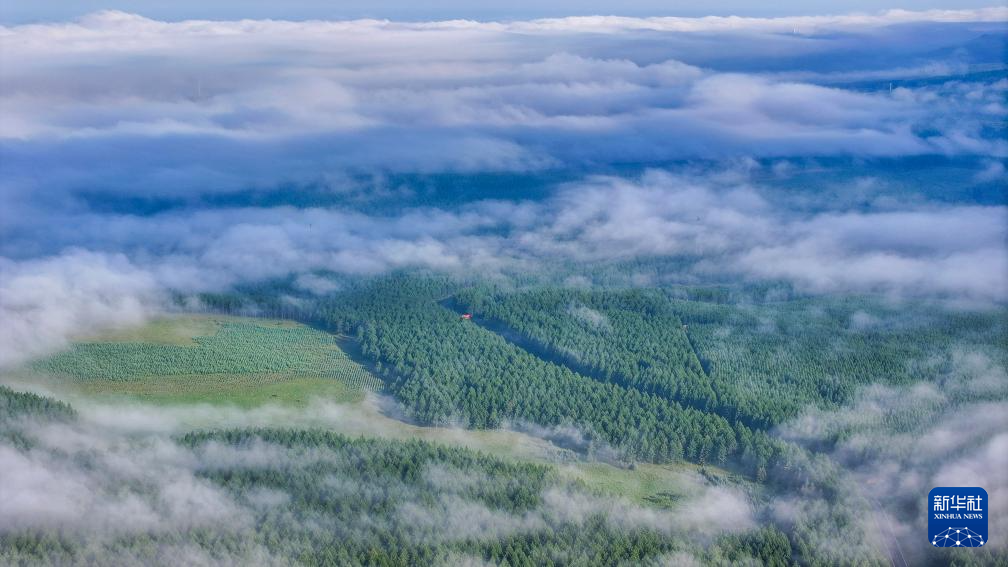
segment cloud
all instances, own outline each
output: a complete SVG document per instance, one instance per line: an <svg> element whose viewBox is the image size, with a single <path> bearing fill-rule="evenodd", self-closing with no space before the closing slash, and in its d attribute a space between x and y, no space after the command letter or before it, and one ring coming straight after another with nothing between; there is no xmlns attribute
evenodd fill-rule
<svg viewBox="0 0 1008 567"><path fill-rule="evenodd" d="M778 517L789 522L818 522L847 515L853 522L846 528L894 558L903 555L910 564L941 560L930 546L920 544L928 519L921 506L934 486L982 486L991 496L989 512L992 532L1008 512L1003 500L1008 494L1008 481L1004 474L1008 424L1008 377L1003 366L982 352L953 352L948 374L934 383L919 383L901 387L867 386L851 406L830 411L811 409L777 431L786 439L824 451L831 462L808 467L816 481L833 486L847 499L826 503L808 492L800 499L781 498L773 507ZM833 540L825 536L816 543L821 549L844 556L844 537ZM991 545L996 552L1004 550L1004 537ZM874 512L865 515L861 505Z"/></svg>
<svg viewBox="0 0 1008 567"><path fill-rule="evenodd" d="M707 485L701 477L690 477L692 494L673 510L667 510L640 506L620 497L596 494L558 482L549 484L543 492L541 505L519 514L490 509L484 505L463 499L461 495L483 484L491 485L498 480L475 475L471 472L433 466L426 469L425 478L439 491L439 501L434 509L416 504L405 505L399 511L404 522L411 525L421 525L438 539L465 540L490 536L496 538L537 531L559 525L580 525L601 518L615 530L629 531L642 529L670 535L689 533L693 543L704 543L700 536L712 538L725 533L753 529L752 505L744 494L734 489Z"/></svg>
<svg viewBox="0 0 1008 567"><path fill-rule="evenodd" d="M190 455L166 439L150 438L140 441L103 434L97 430L62 424L32 426L28 434L41 444L24 452L6 445L0 446L0 460L6 473L0 493L0 532L41 529L65 531L99 537L114 534L167 533L201 527L228 526L236 530L249 525L251 518L220 490L195 476Z"/></svg>
<svg viewBox="0 0 1008 567"><path fill-rule="evenodd" d="M10 366L64 345L72 338L83 332L112 327L139 325L158 303L160 287L150 274L134 266L122 254L106 255L77 250L57 257L19 262L0 258L0 317L5 322L0 329L0 367Z"/></svg>
<svg viewBox="0 0 1008 567"><path fill-rule="evenodd" d="M547 511L563 522L583 523L595 517L602 517L612 525L625 530L646 529L664 533L690 533L693 541L698 542L700 536L710 537L729 532L743 531L753 528L752 506L744 494L730 488L703 486L703 482L697 479L696 494L673 510L640 507L620 498L603 498L586 493L559 488L548 491L544 497Z"/></svg>
<svg viewBox="0 0 1008 567"><path fill-rule="evenodd" d="M749 174L715 176L652 170L637 178L594 176L562 185L549 198L534 202L476 201L450 208L409 207L394 215L369 215L340 208L249 207L160 213L146 216L85 213L69 215L49 237L57 251L66 246L87 247L39 259L6 259L0 268L1 304L5 317L2 359L7 365L64 345L72 336L105 327L136 324L157 307L166 290L189 292L225 289L238 283L297 275L296 286L312 293L332 292L335 284L317 275L318 271L367 276L397 269L426 268L453 274L499 274L540 269L560 261L602 263L644 258L689 258L692 263L670 275L688 281L735 278L757 281L784 281L811 293L877 293L897 297L926 297L982 305L1008 300L1008 217L1005 207L912 202L881 210L796 211L776 205L769 190L748 182ZM599 319L574 305L572 313L587 322Z"/></svg>
<svg viewBox="0 0 1008 567"><path fill-rule="evenodd" d="M759 277L793 280L802 287L819 292L854 290L911 295L917 292L960 299L1003 300L1008 289L1008 262L1003 245L1008 229L1004 207L951 207L891 213L866 213L824 214L787 226L783 241L757 245L740 257L740 267Z"/></svg>
<svg viewBox="0 0 1008 567"><path fill-rule="evenodd" d="M254 185L310 180L343 170L446 171L531 171L611 160L634 162L733 155L898 155L984 153L1005 156L1005 145L995 137L960 130L959 117L1003 107L997 100L928 96L933 87L901 88L897 93L858 91L779 79L811 71L829 75L824 59L833 56L849 77L851 61L867 61L850 50L871 46L900 55L903 77L908 59L923 59L934 65L964 65L936 52L948 46L925 32L897 40L898 50L877 27L914 24L939 26L964 44L976 36L969 26L999 26L1008 17L1002 8L975 11L887 12L882 14L796 18L574 18L502 23L463 22L311 21L160 22L118 12L100 12L76 22L0 28L7 44L0 76L6 86L0 133L6 155L6 178L55 190L142 191L147 194L235 191ZM787 67L764 74L754 52ZM716 43L725 60L706 60L710 42ZM52 165L42 181L34 177L40 159ZM667 39L664 50L655 48L654 35ZM791 33L797 26L815 41ZM113 153L119 160L99 159Z"/></svg>
<svg viewBox="0 0 1008 567"><path fill-rule="evenodd" d="M592 327L600 329L607 330L611 328L608 318L604 313L583 305L572 305L568 307L567 312L576 319L586 323Z"/></svg>
<svg viewBox="0 0 1008 567"><path fill-rule="evenodd" d="M310 292L316 295L324 295L337 290L341 287L330 279L309 273L305 273L297 277L295 284L296 287Z"/></svg>
<svg viewBox="0 0 1008 567"><path fill-rule="evenodd" d="M1001 8L788 18L575 18L506 22L158 21L105 11L70 23L1 27L0 147L4 163L0 184L0 366L13 366L102 328L139 324L162 305L167 291L197 292L292 275L295 289L320 296L340 290L325 274L369 275L414 268L490 276L574 264L600 265L644 258L682 259L674 273L626 277L634 285L666 281L784 281L803 291L936 298L987 305L1008 301L1008 211L999 197L978 203L959 196L1003 181L1008 145L1002 138L1007 80L995 77L1008 10ZM35 450L0 444L0 532L48 527L89 536L252 525L258 514L291 505L283 490L262 490L238 498L199 476L203 471L335 462L325 450L296 455L262 441L238 448L212 443L187 451L169 439L193 422L214 425L311 424L397 438L419 432L324 403L297 416L282 408L237 409L89 406L80 425L31 426ZM1004 395L1005 371L986 353L963 353L952 362L957 372L939 385L867 388L850 409L810 410L778 432L795 443L829 447L829 463L809 459L814 481L841 471L839 483L867 499L895 501L864 521L885 523L898 544L916 536L920 521L904 514L933 484L980 484L996 502L1008 502ZM423 478L441 492L433 501L406 500L395 516L418 533L456 540L525 533L601 515L615 528L714 534L751 529L755 511L745 494L698 480L693 493L677 510L657 510L555 483L541 494L542 505L513 514L464 497L465 490L489 480L434 466ZM965 163L951 182L935 181L927 193L902 192L890 165L907 156ZM573 427L543 428L517 428L611 461L617 453ZM165 558L195 564L275 562L262 548L231 558L209 557L199 548L168 546ZM825 499L775 500L774 517L789 522L830 516ZM517 172L514 192L487 198L479 175ZM604 314L573 304L568 314L589 325L608 328ZM423 184L439 175L451 177L460 197L445 198ZM333 476L324 487L333 494L379 489ZM471 446L486 442L461 430L439 429L435 435ZM855 331L876 328L882 321L857 311L848 322ZM884 427L895 414L915 423L908 431ZM878 524L852 526L871 545ZM364 517L348 533L374 529L378 520ZM581 274L563 274L572 285L590 281ZM682 553L668 558L673 565L696 559ZM521 181L532 181L540 192L522 193ZM843 169L859 171L857 180L835 175Z"/></svg>
<svg viewBox="0 0 1008 567"><path fill-rule="evenodd" d="M518 25L523 29L589 29L596 32L646 29L660 31L694 32L733 31L738 30L788 32L795 31L816 32L826 29L853 27L875 27L918 22L958 22L1003 21L1008 19L1008 11L1001 6L975 10L937 10L913 11L896 9L877 12L873 14L859 13L844 15L800 16L769 18L743 17L731 16L726 17L712 16L697 18L665 17L637 18L609 16L579 17L539 20L524 26Z"/></svg>
<svg viewBox="0 0 1008 567"><path fill-rule="evenodd" d="M996 181L1005 177L1005 167L1002 162L992 161L991 160L983 170L977 173L974 177L977 181L984 182Z"/></svg>
<svg viewBox="0 0 1008 567"><path fill-rule="evenodd" d="M901 296L924 295L983 301L1004 300L1008 285L1008 259L1003 244L1008 236L1005 207L947 206L918 206L895 212L865 211L803 215L773 207L758 190L744 185L721 188L707 180L652 172L637 182L605 177L566 188L554 200L542 228L516 234L514 240L539 253L591 261L642 256L694 256L704 258L696 270L720 274L733 273L756 279L786 280L812 292L882 292Z"/></svg>

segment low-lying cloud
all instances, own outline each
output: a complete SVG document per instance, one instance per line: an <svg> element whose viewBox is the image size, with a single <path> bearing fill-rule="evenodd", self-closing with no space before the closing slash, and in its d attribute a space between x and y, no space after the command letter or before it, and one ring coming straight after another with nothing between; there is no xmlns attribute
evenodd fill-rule
<svg viewBox="0 0 1008 567"><path fill-rule="evenodd" d="M476 202L449 209L419 207L386 217L339 209L276 207L202 210L194 213L169 212L146 217L87 215L76 218L72 231L51 236L69 245L86 246L94 252L74 250L42 260L4 261L0 302L4 315L2 363L16 362L64 344L71 336L103 327L139 323L166 290L192 292L225 289L232 285L298 274L295 286L308 293L332 293L338 287L317 272L368 276L402 268L422 268L457 274L537 270L558 262L605 263L643 258L690 258L693 266L672 275L697 281L737 278L753 281L786 281L800 290L815 293L876 293L897 297L940 298L962 303L989 304L1008 300L1008 210L1004 206L922 203L881 210L802 213L773 206L762 188L748 183L654 171L636 179L600 175L562 186L549 199L533 202ZM572 314L592 324L605 325L604 321L574 305Z"/></svg>
<svg viewBox="0 0 1008 567"><path fill-rule="evenodd" d="M0 446L0 461L3 465L5 482L0 487L0 531L51 530L85 534L90 537L103 537L118 534L165 533L202 527L225 526L237 529L250 526L251 517L218 488L195 476L193 456L164 437L131 438L127 435L110 435L94 428L63 424L38 425L26 424L31 429L26 433L37 442L36 446L22 451L6 444Z"/></svg>
<svg viewBox="0 0 1008 567"><path fill-rule="evenodd" d="M1000 364L983 352L953 352L950 372L936 383L920 383L903 387L869 386L850 407L830 411L810 409L806 414L781 427L779 433L786 439L825 450L836 468L819 468L832 471L833 480L848 500L827 505L808 494L800 499L779 498L772 507L777 519L788 523L823 521L831 511L851 514L857 536L892 557L896 564L919 564L942 559L929 555L934 552L926 540L928 491L937 486L982 486L990 496L991 550L1001 551L1005 548L1002 518L1008 517L1008 480L1003 473L1008 463L1008 377ZM822 537L816 544L825 552L844 554L844 542L850 540L850 535L836 538ZM855 502L862 502L866 507L860 510Z"/></svg>
<svg viewBox="0 0 1008 567"><path fill-rule="evenodd" d="M70 339L83 333L113 327L134 326L140 324L151 311L157 308L161 287L149 273L133 265L125 256L116 254L99 254L77 250L56 257L20 262L0 259L0 318L4 322L0 329L0 367L8 366L66 345Z"/></svg>

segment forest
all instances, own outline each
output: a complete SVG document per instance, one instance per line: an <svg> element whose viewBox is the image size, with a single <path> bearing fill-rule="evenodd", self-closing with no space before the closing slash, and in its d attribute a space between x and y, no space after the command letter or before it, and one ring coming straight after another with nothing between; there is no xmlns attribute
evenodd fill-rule
<svg viewBox="0 0 1008 567"><path fill-rule="evenodd" d="M658 562L673 557L694 557L714 565L750 560L777 566L790 565L792 552L787 536L773 528L716 538L709 547L658 524L610 519L602 500L584 486L561 479L553 466L511 462L477 451L419 441L390 441L346 436L322 430L264 429L232 429L187 432L170 441L189 456L194 477L209 483L246 510L248 517L232 517L224 524L105 540L83 537L70 528L55 533L40 529L0 534L0 559L5 564L88 565L104 557L130 558L132 562L164 561L166 554L190 544L198 545L202 558L225 563L240 563L250 549L268 549L270 564L379 565L455 564L469 557L503 565L620 565ZM0 426L4 439L24 436L20 450L50 451L31 437L54 422L73 428L76 415L68 405L32 394L19 393L0 387L0 403L10 410ZM55 453L46 456L71 463L78 455ZM143 486L125 486L117 491L143 494ZM570 500L581 503L582 509L565 509Z"/></svg>
<svg viewBox="0 0 1008 567"><path fill-rule="evenodd" d="M947 371L948 353L961 348L983 348L1008 362L999 346L1008 343L1008 328L1001 313L976 313L934 312L923 306L906 308L897 314L876 300L860 299L804 300L747 305L718 302L710 289L711 300L690 301L674 290L582 291L547 287L518 293L494 293L491 289L472 287L455 296L460 308L487 319L487 323L517 333L554 356L575 363L594 376L725 416L763 430L792 418L810 403L822 407L837 407L851 402L861 385L880 382L895 385L937 380Z"/></svg>

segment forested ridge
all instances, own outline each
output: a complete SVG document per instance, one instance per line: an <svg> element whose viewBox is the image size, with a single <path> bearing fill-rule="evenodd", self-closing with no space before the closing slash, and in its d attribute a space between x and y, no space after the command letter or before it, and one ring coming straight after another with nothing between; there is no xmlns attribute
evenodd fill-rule
<svg viewBox="0 0 1008 567"><path fill-rule="evenodd" d="M561 480L550 465L511 461L468 449L425 442L356 438L321 430L256 428L189 432L172 441L191 453L192 473L226 493L241 512L228 522L122 535L115 538L89 537L86 530L0 529L0 561L5 565L120 565L170 561L188 557L216 563L237 564L248 562L282 565L365 565L374 566L453 565L472 560L510 566L566 565L626 565L667 561L677 557L712 565L755 560L768 565L791 565L792 550L786 535L772 527L739 534L716 536L707 546L685 534L647 526L615 523L601 510L574 515L563 509L565 494L576 499L595 498L581 484ZM24 415L41 420L54 411L63 415L67 405L4 389L1 393L7 405L25 408ZM123 486L124 493L143 498L143 485ZM60 460L68 457L55 452L47 458ZM16 426L0 422L4 432Z"/></svg>
<svg viewBox="0 0 1008 567"><path fill-rule="evenodd" d="M792 525L779 527L767 517L760 528L702 536L669 523L689 518L671 515L654 524L648 512L628 510L629 503L617 500L615 509L578 504L604 498L577 481L564 480L553 465L509 460L470 449L415 440L404 441L356 437L315 429L250 428L194 431L159 441L186 451L185 470L226 496L228 519L207 522L194 518L180 525L162 524L155 530L130 529L112 538L93 533L88 525L65 524L62 528L4 526L0 531L0 563L7 565L128 565L187 562L220 564L416 566L484 562L504 566L611 566L691 563L710 566L757 564L776 567L889 564L870 543L839 549L823 548L819 539L850 527L858 517L840 500L832 515L802 519ZM0 440L7 444L13 432L30 440L37 434L30 424L57 421L73 429L78 418L71 407L53 400L4 388L0 392L5 407L17 408L18 420L0 420ZM63 450L33 443L2 448L29 459L43 458L62 465L64 473L85 474L94 467L94 456L67 454ZM1005 565L1005 556L994 550L950 550L928 557L928 565ZM103 498L148 499L170 508L171 504L146 491L173 480L152 475L143 482L123 483ZM79 441L96 434L83 427L73 434ZM829 465L821 461L809 468L826 467L814 474L829 476ZM806 498L813 498L815 487L800 488ZM831 498L847 500L857 493L832 494Z"/></svg>
<svg viewBox="0 0 1008 567"><path fill-rule="evenodd" d="M71 406L63 402L47 397L28 392L18 392L7 386L0 384L0 420L10 420L28 416L53 420L67 420L75 417L76 413Z"/></svg>
<svg viewBox="0 0 1008 567"><path fill-rule="evenodd" d="M16 391L0 383L0 441L9 443L14 447L24 450L30 449L33 444L30 436L25 435L19 425L26 420L31 420L47 422L64 422L76 418L76 411L66 403L32 393Z"/></svg>
<svg viewBox="0 0 1008 567"><path fill-rule="evenodd" d="M732 458L754 476L765 477L768 466L780 455L780 444L762 433L713 413L705 412L646 390L596 380L530 354L496 334L462 320L436 301L448 292L446 283L409 277L389 277L370 284L368 288L340 295L322 303L315 314L332 328L354 334L364 356L372 360L390 390L422 423L457 423L476 428L498 427L504 421L526 421L545 426L574 425L618 449L626 459L659 462L687 461L725 464Z"/></svg>
<svg viewBox="0 0 1008 567"><path fill-rule="evenodd" d="M716 289L705 295L691 289L694 299L686 300L667 290L585 290L541 286L528 291L498 292L488 286L473 286L455 295L459 308L496 322L547 348L553 353L589 367L594 375L742 422L762 430L791 419L810 404L834 408L850 402L862 386L872 383L903 385L918 381L935 381L948 371L949 354L956 349L982 348L1005 361L1001 345L1008 343L1008 326L1002 313L944 313L916 308L894 328L879 322L894 318L891 310L879 318L871 314L882 309L877 301L839 300L801 300L763 304L735 304L721 300L727 296Z"/></svg>
<svg viewBox="0 0 1008 567"><path fill-rule="evenodd" d="M619 293L590 292L550 287L527 293L495 294L484 287L472 287L458 293L454 298L459 308L496 322L532 340L561 358L585 366L592 376L707 411L722 409L717 394L694 351L681 321L659 294L636 290Z"/></svg>

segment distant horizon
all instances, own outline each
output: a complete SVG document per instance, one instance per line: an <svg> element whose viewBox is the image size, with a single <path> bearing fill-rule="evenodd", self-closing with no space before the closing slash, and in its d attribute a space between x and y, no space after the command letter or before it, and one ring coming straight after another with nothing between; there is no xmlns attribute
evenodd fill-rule
<svg viewBox="0 0 1008 567"><path fill-rule="evenodd" d="M551 2L547 5L525 1L485 4L475 7L462 2L440 2L437 7L420 7L397 1L369 2L344 2L336 6L314 0L302 0L278 4L257 0L236 4L224 2L210 5L187 1L166 4L148 1L126 0L113 1L85 0L71 4L45 1L24 5L0 5L0 26L73 21L100 11L121 11L161 21L267 19L287 21L381 19L403 22L455 20L459 19L484 22L529 20L568 17L610 16L623 17L672 17L695 18L711 16L722 17L766 18L876 14L892 10L920 11L937 10L969 10L1003 8L1003 4L980 1L939 2L927 0L903 1L884 6L865 0L794 2L783 2L771 7L727 0L708 2L692 0L671 7L662 2L643 0L616 3L598 2Z"/></svg>

